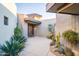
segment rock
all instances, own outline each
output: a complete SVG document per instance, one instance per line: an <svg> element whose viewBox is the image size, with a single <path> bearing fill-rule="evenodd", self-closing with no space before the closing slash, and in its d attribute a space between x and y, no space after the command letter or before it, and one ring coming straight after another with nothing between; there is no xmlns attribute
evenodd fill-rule
<svg viewBox="0 0 79 59"><path fill-rule="evenodd" d="M55 44L55 42L50 42L50 46L56 45Z"/></svg>
<svg viewBox="0 0 79 59"><path fill-rule="evenodd" d="M64 50L64 54L67 56L74 56L74 54L71 49L70 49L66 47Z"/></svg>
<svg viewBox="0 0 79 59"><path fill-rule="evenodd" d="M59 49L58 47L58 51L60 54L64 53L64 50L61 46Z"/></svg>
<svg viewBox="0 0 79 59"><path fill-rule="evenodd" d="M52 53L53 53L58 56L64 56L63 51L64 53L64 49L62 47L58 48L54 47L56 46L51 46L51 48L50 48Z"/></svg>

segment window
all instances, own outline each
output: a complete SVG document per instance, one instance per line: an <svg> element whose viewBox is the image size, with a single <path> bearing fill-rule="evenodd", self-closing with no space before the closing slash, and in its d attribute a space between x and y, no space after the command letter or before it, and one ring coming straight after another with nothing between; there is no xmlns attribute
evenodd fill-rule
<svg viewBox="0 0 79 59"><path fill-rule="evenodd" d="M54 32L55 30L55 24L48 24L48 28L49 32Z"/></svg>
<svg viewBox="0 0 79 59"><path fill-rule="evenodd" d="M52 25L50 24L49 23L48 28L49 32L52 32Z"/></svg>
<svg viewBox="0 0 79 59"><path fill-rule="evenodd" d="M4 25L8 25L8 17L4 16Z"/></svg>

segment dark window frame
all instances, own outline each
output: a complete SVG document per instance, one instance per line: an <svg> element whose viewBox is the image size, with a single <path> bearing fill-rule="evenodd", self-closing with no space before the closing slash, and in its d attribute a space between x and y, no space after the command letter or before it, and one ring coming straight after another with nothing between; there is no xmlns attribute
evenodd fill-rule
<svg viewBox="0 0 79 59"><path fill-rule="evenodd" d="M6 16L4 16L4 25L8 25L8 17Z"/></svg>

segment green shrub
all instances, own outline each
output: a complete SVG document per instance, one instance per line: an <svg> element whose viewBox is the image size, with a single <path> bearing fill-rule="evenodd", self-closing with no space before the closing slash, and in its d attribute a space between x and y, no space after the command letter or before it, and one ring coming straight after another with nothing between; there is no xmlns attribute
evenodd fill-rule
<svg viewBox="0 0 79 59"><path fill-rule="evenodd" d="M49 33L49 35L47 37L53 41L55 40L55 36L54 33L50 32L52 33Z"/></svg>
<svg viewBox="0 0 79 59"><path fill-rule="evenodd" d="M71 30L67 30L69 31L65 31L62 36L64 36L62 37L72 43L76 43L78 39L78 33L75 32Z"/></svg>
<svg viewBox="0 0 79 59"><path fill-rule="evenodd" d="M15 56L19 54L23 49L25 47L25 43L26 39L25 38L22 34L21 29L20 31L19 27L16 27L14 31L14 35L11 37L10 41L6 41L6 43L2 45L1 46L0 48L4 54L5 55L11 56Z"/></svg>
<svg viewBox="0 0 79 59"><path fill-rule="evenodd" d="M25 43L26 39L23 35L21 30L20 30L18 26L17 26L14 31L14 34L11 38L15 40L20 42L21 43Z"/></svg>
<svg viewBox="0 0 79 59"><path fill-rule="evenodd" d="M22 36L22 32L18 26L14 29L14 35L17 36Z"/></svg>
<svg viewBox="0 0 79 59"><path fill-rule="evenodd" d="M51 32L50 34L49 32L48 39L51 39L52 41L50 44L50 46L55 45L55 41L56 42L54 33Z"/></svg>

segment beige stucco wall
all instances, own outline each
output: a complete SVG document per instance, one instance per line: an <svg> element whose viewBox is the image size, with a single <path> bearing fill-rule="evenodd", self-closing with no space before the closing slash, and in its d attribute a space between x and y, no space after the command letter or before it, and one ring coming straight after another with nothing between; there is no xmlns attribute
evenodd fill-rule
<svg viewBox="0 0 79 59"><path fill-rule="evenodd" d="M48 28L48 26L49 24L54 25L56 20L57 19L45 19L47 20L42 20L40 25L38 26L37 27L37 32L35 34L38 36L47 37L49 33Z"/></svg>
<svg viewBox="0 0 79 59"><path fill-rule="evenodd" d="M62 14L57 14L56 17L56 35L59 31L60 32L62 37L62 34L64 31L72 29L74 31L78 32L79 34L79 15L74 15ZM79 50L76 46L75 49L71 47L69 42L68 42L64 40L63 39L61 36L60 42L66 46L70 48L70 46L72 50L74 51L75 55L79 55L78 51L79 53Z"/></svg>
<svg viewBox="0 0 79 59"><path fill-rule="evenodd" d="M22 29L23 33L23 34L27 39L28 35L28 24L25 22L24 21L25 15L23 14L19 14L17 15L18 17L19 27Z"/></svg>
<svg viewBox="0 0 79 59"><path fill-rule="evenodd" d="M67 30L71 30L71 29L79 33L79 26L78 28L79 24L79 15L74 15L62 14L56 14L56 33L59 32L62 34L62 32L66 31Z"/></svg>
<svg viewBox="0 0 79 59"><path fill-rule="evenodd" d="M14 5L11 5L12 3L4 4L5 3L0 3L0 44L3 44L5 41L10 40L10 39L14 32L14 28L16 27L17 19L16 12L16 8L14 7L16 7L14 3ZM8 25L4 25L4 16L7 16L8 18ZM11 6L9 6L10 4ZM6 5L6 6L5 7L5 5ZM14 9L11 9L12 8Z"/></svg>

